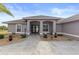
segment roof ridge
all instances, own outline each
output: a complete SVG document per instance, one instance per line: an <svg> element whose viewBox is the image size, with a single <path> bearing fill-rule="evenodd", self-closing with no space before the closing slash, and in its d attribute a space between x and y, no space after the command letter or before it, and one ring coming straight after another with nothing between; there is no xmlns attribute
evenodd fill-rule
<svg viewBox="0 0 79 59"><path fill-rule="evenodd" d="M43 15L33 15L35 16L30 16L24 17L22 18L34 17L41 17L39 16L43 17L41 16L46 17L51 17L63 19L62 17L57 17L53 16Z"/></svg>

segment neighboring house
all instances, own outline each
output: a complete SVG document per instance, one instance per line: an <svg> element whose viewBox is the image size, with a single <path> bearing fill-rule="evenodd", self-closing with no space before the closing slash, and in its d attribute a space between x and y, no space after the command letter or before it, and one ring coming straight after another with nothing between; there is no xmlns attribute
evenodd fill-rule
<svg viewBox="0 0 79 59"><path fill-rule="evenodd" d="M31 34L37 34L50 33L54 34L57 33L61 33L67 35L76 36L74 37L79 37L79 15L75 15L71 17L65 19L63 18L49 16L39 15L37 16L32 16L26 17L22 19L12 21L4 22L8 24L8 31L12 33L26 34L30 35Z"/></svg>

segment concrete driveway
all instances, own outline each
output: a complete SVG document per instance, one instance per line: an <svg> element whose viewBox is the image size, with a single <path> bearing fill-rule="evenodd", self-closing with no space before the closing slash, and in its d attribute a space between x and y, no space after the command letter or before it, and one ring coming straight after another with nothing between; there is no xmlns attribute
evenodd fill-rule
<svg viewBox="0 0 79 59"><path fill-rule="evenodd" d="M52 54L57 55L57 54L61 55L68 54L66 55L73 54L79 54L79 41L43 41L39 38L41 37L37 35L32 35L30 36L26 39L26 40L21 42L8 45L4 46L0 46L0 54L11 55L15 55L13 54L18 55L25 55L23 54L28 55L54 55Z"/></svg>

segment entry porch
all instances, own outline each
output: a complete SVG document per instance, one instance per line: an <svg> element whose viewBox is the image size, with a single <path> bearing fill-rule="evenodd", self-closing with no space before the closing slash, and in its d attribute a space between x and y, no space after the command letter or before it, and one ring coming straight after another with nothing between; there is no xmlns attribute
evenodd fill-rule
<svg viewBox="0 0 79 59"><path fill-rule="evenodd" d="M50 33L55 34L56 32L56 21L54 20L27 20L25 21L26 27L26 29L24 33L28 34L26 35L34 34L38 34L42 35L44 32L45 34Z"/></svg>

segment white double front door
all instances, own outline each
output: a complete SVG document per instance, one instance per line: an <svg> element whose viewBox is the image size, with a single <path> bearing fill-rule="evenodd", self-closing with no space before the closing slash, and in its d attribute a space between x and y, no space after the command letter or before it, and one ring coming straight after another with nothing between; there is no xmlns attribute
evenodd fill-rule
<svg viewBox="0 0 79 59"><path fill-rule="evenodd" d="M39 26L39 25L31 25L31 33L39 33L39 29L40 31Z"/></svg>

